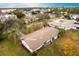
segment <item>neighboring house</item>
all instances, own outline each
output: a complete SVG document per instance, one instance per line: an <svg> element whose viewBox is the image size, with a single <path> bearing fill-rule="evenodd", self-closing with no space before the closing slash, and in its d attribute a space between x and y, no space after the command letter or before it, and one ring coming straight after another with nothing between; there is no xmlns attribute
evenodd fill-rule
<svg viewBox="0 0 79 59"><path fill-rule="evenodd" d="M73 20L61 19L57 19L59 20L54 20L54 21L49 23L49 26L53 26L53 27L57 26L59 28L66 29L64 30L73 29L77 29L75 28L79 27L79 25L77 24L73 24L77 21Z"/></svg>
<svg viewBox="0 0 79 59"><path fill-rule="evenodd" d="M0 20L4 22L4 21L12 19L14 20L18 20L17 16L12 14L0 14Z"/></svg>
<svg viewBox="0 0 79 59"><path fill-rule="evenodd" d="M79 14L72 14L71 19L77 19L75 18L79 17Z"/></svg>
<svg viewBox="0 0 79 59"><path fill-rule="evenodd" d="M0 13L9 13L17 9L0 9Z"/></svg>
<svg viewBox="0 0 79 59"><path fill-rule="evenodd" d="M24 34L20 33L21 36L20 37L22 43L31 53L39 49L45 44L53 40L53 39L57 39L57 37L59 32L60 31L56 29L51 27L47 27L43 28L39 30L34 32L27 35L22 35Z"/></svg>
<svg viewBox="0 0 79 59"><path fill-rule="evenodd" d="M15 10L16 9L0 9L0 20L3 21L13 19L13 20L17 19L17 16L13 14L8 14L11 12Z"/></svg>

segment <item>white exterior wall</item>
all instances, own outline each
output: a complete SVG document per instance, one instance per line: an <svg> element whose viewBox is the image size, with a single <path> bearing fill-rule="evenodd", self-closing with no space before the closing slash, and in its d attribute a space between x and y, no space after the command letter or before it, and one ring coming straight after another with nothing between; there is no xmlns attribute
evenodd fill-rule
<svg viewBox="0 0 79 59"><path fill-rule="evenodd" d="M32 48L31 50L27 43L23 40L21 40L22 44L32 53L33 51Z"/></svg>

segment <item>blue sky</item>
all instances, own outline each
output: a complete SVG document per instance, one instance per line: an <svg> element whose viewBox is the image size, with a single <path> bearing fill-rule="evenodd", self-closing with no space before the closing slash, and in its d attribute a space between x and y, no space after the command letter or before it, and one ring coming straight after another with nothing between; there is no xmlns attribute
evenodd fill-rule
<svg viewBox="0 0 79 59"><path fill-rule="evenodd" d="M18 8L31 7L79 7L79 3L0 3L0 8Z"/></svg>

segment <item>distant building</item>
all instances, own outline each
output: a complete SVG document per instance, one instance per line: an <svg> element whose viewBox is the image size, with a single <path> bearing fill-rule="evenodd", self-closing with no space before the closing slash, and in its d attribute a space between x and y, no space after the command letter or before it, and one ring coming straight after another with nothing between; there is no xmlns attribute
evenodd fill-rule
<svg viewBox="0 0 79 59"><path fill-rule="evenodd" d="M77 19L75 18L79 17L79 14L72 14L71 18L73 19Z"/></svg>
<svg viewBox="0 0 79 59"><path fill-rule="evenodd" d="M54 21L49 23L49 26L53 26L53 27L57 26L59 28L67 30L70 29L77 29L75 28L79 27L79 25L77 24L73 24L77 21L73 20L61 19L57 19L59 20L54 20Z"/></svg>
<svg viewBox="0 0 79 59"><path fill-rule="evenodd" d="M14 9L0 9L0 13L11 13L9 12L16 10Z"/></svg>

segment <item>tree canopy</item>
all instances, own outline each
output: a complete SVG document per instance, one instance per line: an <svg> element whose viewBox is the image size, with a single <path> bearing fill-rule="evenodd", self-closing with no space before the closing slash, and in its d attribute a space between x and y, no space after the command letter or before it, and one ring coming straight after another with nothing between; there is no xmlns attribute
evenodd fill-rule
<svg viewBox="0 0 79 59"><path fill-rule="evenodd" d="M23 12L24 11L18 10L13 11L13 13L19 18L21 18L25 16Z"/></svg>

